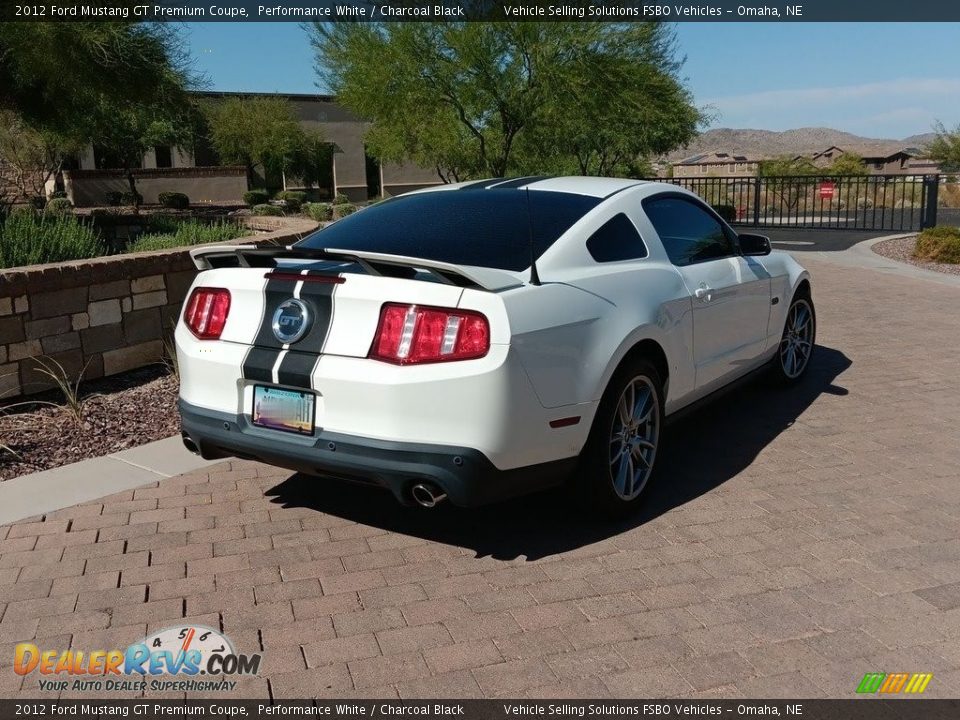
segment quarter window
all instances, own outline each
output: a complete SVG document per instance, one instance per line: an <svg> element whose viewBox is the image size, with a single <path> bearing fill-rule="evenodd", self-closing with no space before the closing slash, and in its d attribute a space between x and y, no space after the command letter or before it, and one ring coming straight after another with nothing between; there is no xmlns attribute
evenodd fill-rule
<svg viewBox="0 0 960 720"><path fill-rule="evenodd" d="M661 197L646 201L643 206L673 265L682 266L735 255L733 246L722 225L715 217L696 204L685 199L672 197Z"/></svg>
<svg viewBox="0 0 960 720"><path fill-rule="evenodd" d="M610 262L643 258L647 256L647 249L635 226L625 214L620 213L616 215L595 231L587 241L586 246L594 260L598 262Z"/></svg>

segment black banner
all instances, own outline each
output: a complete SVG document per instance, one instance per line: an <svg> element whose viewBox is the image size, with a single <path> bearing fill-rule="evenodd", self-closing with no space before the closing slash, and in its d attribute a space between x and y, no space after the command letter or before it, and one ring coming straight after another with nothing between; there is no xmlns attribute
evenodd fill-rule
<svg viewBox="0 0 960 720"><path fill-rule="evenodd" d="M128 0L79 2L75 1L30 3L16 1L0 3L0 21L88 21L121 19L182 22L263 21L290 22L319 21L402 22L458 20L465 21L560 21L777 22L960 22L960 4L954 0L918 0L908 3L897 0L798 0L794 2L758 2L754 0L705 0L670 2L663 0L453 0L391 0L385 3L374 0L232 0L163 0L151 3Z"/></svg>
<svg viewBox="0 0 960 720"><path fill-rule="evenodd" d="M521 700L462 700L375 701L365 700L309 701L193 700L189 701L113 700L0 700L0 716L5 720L27 717L56 718L234 718L359 718L365 720L372 718L467 718L471 720L513 720L527 718L718 718L793 717L804 720L954 720L960 712L960 700L882 699L861 698L848 700L642 700L633 699L596 701L570 700L533 701Z"/></svg>

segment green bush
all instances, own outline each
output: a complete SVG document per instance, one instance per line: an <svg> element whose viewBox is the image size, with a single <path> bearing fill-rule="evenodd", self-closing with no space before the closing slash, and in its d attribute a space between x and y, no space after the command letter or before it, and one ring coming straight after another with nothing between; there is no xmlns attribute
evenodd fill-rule
<svg viewBox="0 0 960 720"><path fill-rule="evenodd" d="M301 191L288 191L279 191L276 195L274 199L284 201L286 208L291 212L299 212L306 199L306 193Z"/></svg>
<svg viewBox="0 0 960 720"><path fill-rule="evenodd" d="M319 202L317 203L309 203L303 206L303 211L312 219L319 222L328 221L332 220L333 216L332 205L328 203Z"/></svg>
<svg viewBox="0 0 960 720"><path fill-rule="evenodd" d="M253 215L268 216L281 216L284 214L282 208L266 203L258 204L252 207L251 211Z"/></svg>
<svg viewBox="0 0 960 720"><path fill-rule="evenodd" d="M47 200L45 196L38 195L30 198L29 202L32 208L37 210L41 210L45 207Z"/></svg>
<svg viewBox="0 0 960 720"><path fill-rule="evenodd" d="M729 204L718 204L712 206L719 216L728 223L736 221L737 215L736 206Z"/></svg>
<svg viewBox="0 0 960 720"><path fill-rule="evenodd" d="M923 231L917 238L914 253L914 257L921 260L943 263L960 264L960 228L949 226L938 226Z"/></svg>
<svg viewBox="0 0 960 720"><path fill-rule="evenodd" d="M97 233L89 226L81 222L71 214L47 213L39 215L32 212L12 212L0 225L0 267L6 268L95 257L105 253L105 249Z"/></svg>
<svg viewBox="0 0 960 720"><path fill-rule="evenodd" d="M50 194L49 198L52 199L67 198L67 193L63 190L55 190Z"/></svg>
<svg viewBox="0 0 960 720"><path fill-rule="evenodd" d="M269 199L269 194L266 190L258 189L248 191L243 194L243 200L245 204L251 207L267 203Z"/></svg>
<svg viewBox="0 0 960 720"><path fill-rule="evenodd" d="M243 225L232 221L222 221L215 223L205 223L193 218L180 222L172 221L175 229L171 232L153 232L143 234L127 248L127 252L136 252L152 250L160 250L216 242L228 241L243 236L249 232ZM151 229L163 226L151 224Z"/></svg>
<svg viewBox="0 0 960 720"><path fill-rule="evenodd" d="M186 194L178 192L161 192L158 196L158 200L160 205L167 208L174 209L183 210L188 208L190 203L188 196Z"/></svg>
<svg viewBox="0 0 960 720"><path fill-rule="evenodd" d="M44 209L44 213L52 213L67 214L72 212L72 203L65 197L59 197L55 198L51 198L47 203Z"/></svg>
<svg viewBox="0 0 960 720"><path fill-rule="evenodd" d="M121 205L123 193L119 191L107 191L104 196L104 201L106 205L111 206L117 206Z"/></svg>
<svg viewBox="0 0 960 720"><path fill-rule="evenodd" d="M337 193L334 197L332 203L334 205L346 205L351 203L350 199L346 194L342 193Z"/></svg>
<svg viewBox="0 0 960 720"><path fill-rule="evenodd" d="M332 209L335 218L340 218L345 217L357 211L358 210L357 206L347 203L335 204Z"/></svg>
<svg viewBox="0 0 960 720"><path fill-rule="evenodd" d="M143 197L139 192L135 193L128 190L121 193L121 205L139 205L143 203Z"/></svg>

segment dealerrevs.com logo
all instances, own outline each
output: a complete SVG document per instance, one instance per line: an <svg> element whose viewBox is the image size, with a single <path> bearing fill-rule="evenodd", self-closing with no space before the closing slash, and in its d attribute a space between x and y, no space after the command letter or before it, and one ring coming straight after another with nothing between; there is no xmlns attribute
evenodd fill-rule
<svg viewBox="0 0 960 720"><path fill-rule="evenodd" d="M70 690L103 692L156 691L231 691L237 686L233 677L258 674L261 654L237 654L230 639L218 631L204 626L167 627L122 650L41 649L35 643L20 643L15 647L14 670L19 676L39 672L44 678L39 680L40 691L59 691Z"/></svg>

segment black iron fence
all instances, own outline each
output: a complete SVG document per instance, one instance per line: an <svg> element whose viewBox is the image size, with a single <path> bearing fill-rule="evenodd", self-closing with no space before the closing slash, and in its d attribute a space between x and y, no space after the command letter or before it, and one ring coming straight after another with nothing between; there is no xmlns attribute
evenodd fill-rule
<svg viewBox="0 0 960 720"><path fill-rule="evenodd" d="M913 231L936 225L939 175L905 176L901 175L835 176L740 177L687 177L659 179L691 190L718 209L734 224L764 227Z"/></svg>

